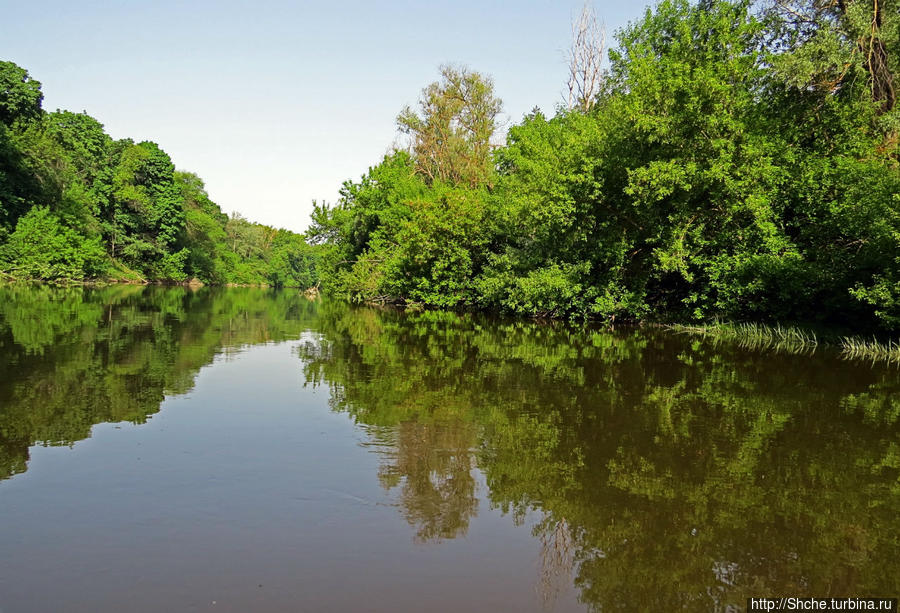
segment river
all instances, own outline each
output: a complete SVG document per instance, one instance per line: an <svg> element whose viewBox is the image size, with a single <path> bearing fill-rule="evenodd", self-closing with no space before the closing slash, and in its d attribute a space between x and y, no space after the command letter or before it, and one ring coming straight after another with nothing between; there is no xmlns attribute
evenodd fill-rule
<svg viewBox="0 0 900 613"><path fill-rule="evenodd" d="M761 352L648 327L607 328L429 311L405 312L308 299L294 291L116 286L101 289L1 286L0 301L0 605L1 613L129 611L554 611L743 610L747 598L769 596L892 596L900 591L900 375L897 365L850 361L824 348L802 354Z"/></svg>

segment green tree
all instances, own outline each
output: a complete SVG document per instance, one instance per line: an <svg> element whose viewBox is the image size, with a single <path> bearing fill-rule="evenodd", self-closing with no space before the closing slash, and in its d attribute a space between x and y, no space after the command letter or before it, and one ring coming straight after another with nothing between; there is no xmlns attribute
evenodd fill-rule
<svg viewBox="0 0 900 613"><path fill-rule="evenodd" d="M189 253L185 268L187 274L208 283L222 283L227 281L228 271L224 258L227 251L227 238L224 226L228 218L210 198L200 177L192 173L175 171L175 180L178 187L185 214L185 229L178 246L189 248Z"/></svg>
<svg viewBox="0 0 900 613"><path fill-rule="evenodd" d="M24 154L17 133L22 126L40 119L42 113L41 104L43 97L40 83L30 77L27 71L11 62L0 61L0 243L13 228L18 218L26 212L41 191L40 181L32 171L28 156Z"/></svg>
<svg viewBox="0 0 900 613"><path fill-rule="evenodd" d="M285 230L278 230L275 235L268 263L267 281L271 285L277 287L287 286L308 289L316 286L319 281L319 249L307 243L301 236Z"/></svg>
<svg viewBox="0 0 900 613"><path fill-rule="evenodd" d="M207 283L316 284L318 250L310 248L298 235L242 220L231 221L207 195L202 180L190 173L176 171L170 157L154 142L112 141L100 122L85 113L42 112L40 83L30 78L25 70L9 62L0 62L0 269L15 278L62 279L112 275L116 278L182 281L194 276ZM104 245L109 258L96 258L98 240ZM83 242L81 250L72 246L79 240Z"/></svg>
<svg viewBox="0 0 900 613"><path fill-rule="evenodd" d="M106 257L98 238L90 239L65 225L47 207L34 207L27 214L20 218L6 245L0 246L0 266L2 270L18 278L37 279L80 279L98 276L105 268Z"/></svg>
<svg viewBox="0 0 900 613"><path fill-rule="evenodd" d="M765 11L769 19L769 46L776 53L777 61L773 66L793 85L818 91L825 95L830 95L841 89L850 88L863 76L872 99L876 102L880 114L889 113L896 105L896 83L900 68L900 6L895 0L861 0L839 1L811 0L776 0Z"/></svg>
<svg viewBox="0 0 900 613"><path fill-rule="evenodd" d="M405 152L395 152L373 167L358 182L346 181L342 187L340 200L334 205L316 204L307 236L312 243L327 243L321 264L323 288L354 301L365 301L383 297L386 293L382 286L383 266L391 251L397 247L391 235L398 225L411 217L407 201L424 196L428 189L421 176L417 175L411 156Z"/></svg>
<svg viewBox="0 0 900 613"><path fill-rule="evenodd" d="M18 121L28 121L40 118L43 95L40 82L32 78L26 70L11 62L5 61L0 61L0 122L9 126Z"/></svg>
<svg viewBox="0 0 900 613"><path fill-rule="evenodd" d="M396 152L371 169L358 183L345 182L339 203L333 207L320 206L315 211L309 237L314 241L328 240L330 248L323 256L321 266L326 288L353 301L409 301L444 306L474 304L475 298L471 280L484 262L492 225L488 211L486 188L467 188L438 181L428 185L417 171L415 163L407 152Z"/></svg>
<svg viewBox="0 0 900 613"><path fill-rule="evenodd" d="M441 67L441 80L431 84L423 90L418 113L407 107L398 116L397 123L401 132L410 137L410 148L415 160L417 170L425 176L429 183L439 181L476 187L493 184L492 139L497 128L497 118L502 108L502 101L494 95L492 79L467 69L445 65Z"/></svg>
<svg viewBox="0 0 900 613"><path fill-rule="evenodd" d="M112 179L112 196L110 205L106 213L106 230L110 253L115 257L120 256L130 265L151 275L158 273L170 276L176 263L167 257L175 253L173 249L184 227L184 213L178 187L175 182L174 167L168 155L153 142L143 142L135 145L129 142L119 144L121 151Z"/></svg>

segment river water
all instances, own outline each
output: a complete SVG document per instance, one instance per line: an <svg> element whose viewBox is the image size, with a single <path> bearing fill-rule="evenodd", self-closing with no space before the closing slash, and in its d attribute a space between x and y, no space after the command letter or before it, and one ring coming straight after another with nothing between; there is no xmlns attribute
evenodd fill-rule
<svg viewBox="0 0 900 613"><path fill-rule="evenodd" d="M309 300L293 291L122 286L99 289L6 286L0 290L0 605L1 613L129 611L554 611L743 610L747 598L767 596L897 596L900 591L900 369L895 365L847 361L824 348L808 354L761 352L650 328L601 328L434 312L400 312Z"/></svg>

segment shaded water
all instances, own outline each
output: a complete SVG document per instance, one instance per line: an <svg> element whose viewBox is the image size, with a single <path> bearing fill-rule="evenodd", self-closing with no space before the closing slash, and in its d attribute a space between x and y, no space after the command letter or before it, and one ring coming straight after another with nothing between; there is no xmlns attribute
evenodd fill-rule
<svg viewBox="0 0 900 613"><path fill-rule="evenodd" d="M100 289L0 288L0 611L418 611L742 610L748 596L898 596L900 576L900 369L843 360L825 350L808 357L757 353L654 330L604 330L432 312L400 313L309 301L292 292L132 287Z"/></svg>

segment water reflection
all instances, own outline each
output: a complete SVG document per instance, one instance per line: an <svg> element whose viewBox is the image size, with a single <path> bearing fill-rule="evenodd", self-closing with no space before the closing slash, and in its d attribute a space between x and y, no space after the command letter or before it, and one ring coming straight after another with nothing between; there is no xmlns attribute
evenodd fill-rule
<svg viewBox="0 0 900 613"><path fill-rule="evenodd" d="M445 538L465 532L465 516L474 512L473 464L486 475L489 503L520 520L535 510L544 516L534 531L543 544L541 591L552 592L554 578L572 571L583 601L600 609L649 610L723 610L730 605L742 608L748 597L771 594L844 596L896 592L900 570L900 478L900 379L896 370L842 362L834 355L802 356L766 355L684 339L653 330L601 331L428 312L408 314L327 306L317 320L322 340L301 350L308 381L331 386L334 407L361 423L390 429L394 449L379 478L389 486L403 485L403 513L421 538Z"/></svg>
<svg viewBox="0 0 900 613"><path fill-rule="evenodd" d="M379 428L373 431L372 438L378 445L383 459L378 475L379 482L388 492L399 489L398 504L404 517L415 530L415 541L420 542L436 542L466 535L470 519L477 515L478 499L474 474L475 460L472 447L477 439L473 424L459 420L437 422L410 420L399 423L395 428Z"/></svg>
<svg viewBox="0 0 900 613"><path fill-rule="evenodd" d="M762 595L826 596L897 595L900 561L900 372L894 368L849 363L822 351L813 356L759 354L648 329L603 330L432 312L407 313L310 302L295 293L122 286L99 290L0 287L0 479L25 471L31 444L68 445L90 435L92 425L109 421L142 422L157 411L164 396L189 392L199 368L246 345L307 336L297 349L307 385L328 389L331 408L359 423L380 466L370 477L389 494L418 544L464 539L480 515L502 512L515 524L529 524L541 551L533 582L549 607L559 589L574 585L585 605L598 610L723 610ZM322 467L334 460L321 442Z"/></svg>
<svg viewBox="0 0 900 613"><path fill-rule="evenodd" d="M25 471L31 445L70 445L89 436L95 423L126 421L139 424L158 411L164 396L189 392L197 371L222 350L234 351L245 345L296 337L307 328L315 307L298 295L237 288L228 290L147 287L127 285L100 289L0 286L0 431L0 480Z"/></svg>

